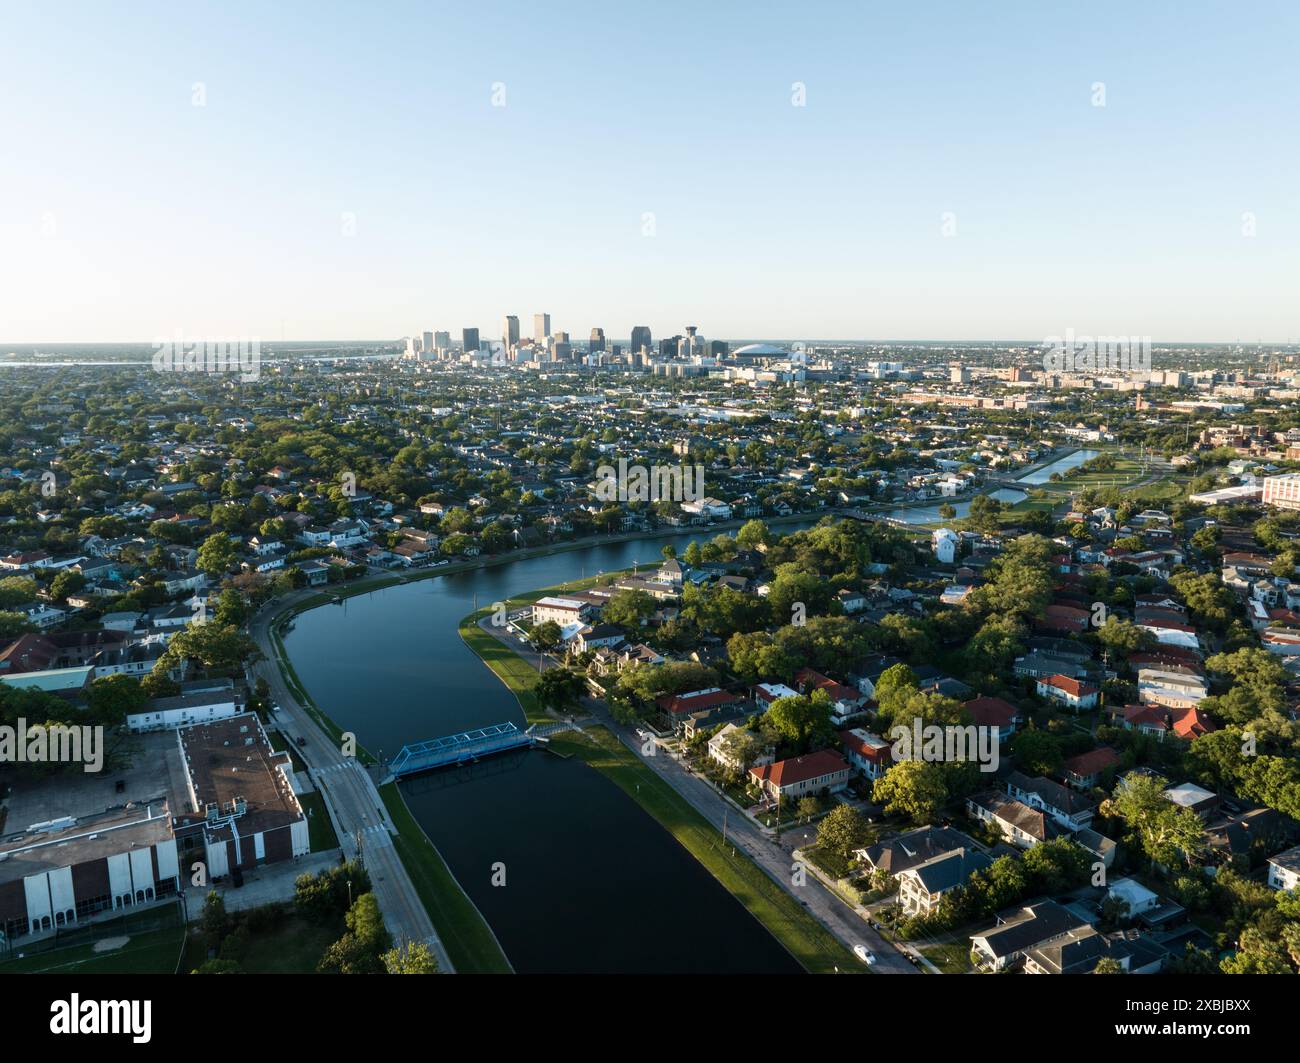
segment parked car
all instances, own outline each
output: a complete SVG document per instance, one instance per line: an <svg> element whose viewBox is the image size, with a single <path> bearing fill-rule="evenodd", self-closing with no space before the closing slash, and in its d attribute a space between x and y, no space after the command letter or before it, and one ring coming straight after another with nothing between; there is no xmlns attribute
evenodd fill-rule
<svg viewBox="0 0 1300 1063"><path fill-rule="evenodd" d="M863 944L858 944L853 947L854 954L860 961L869 966L873 965L877 962L874 953Z"/></svg>

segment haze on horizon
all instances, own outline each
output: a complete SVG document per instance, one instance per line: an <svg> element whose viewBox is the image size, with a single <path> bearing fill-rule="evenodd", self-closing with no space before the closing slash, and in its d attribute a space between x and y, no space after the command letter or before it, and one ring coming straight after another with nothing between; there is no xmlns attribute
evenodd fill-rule
<svg viewBox="0 0 1300 1063"><path fill-rule="evenodd" d="M516 314L526 335L537 311L582 342L593 325L617 339L644 323L659 337L695 323L706 337L971 341L1076 333L1149 335L1158 343L1294 341L1300 229L1295 194L1300 89L1292 76L1299 12L1286 3L1131 8L1119 2L1051 12L1021 1L982 11L942 2L919 12L876 3L657 5L651 12L572 2L559 11L510 2L434 9L413 2L361 9L329 4L134 5L114 10L87 3L8 9L0 56L0 344L145 341L168 334L317 339L395 338L424 328L499 336L503 314Z"/></svg>

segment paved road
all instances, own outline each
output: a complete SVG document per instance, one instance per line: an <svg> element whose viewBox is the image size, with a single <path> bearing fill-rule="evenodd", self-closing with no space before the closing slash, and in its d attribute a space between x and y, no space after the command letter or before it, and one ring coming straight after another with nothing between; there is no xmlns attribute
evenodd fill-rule
<svg viewBox="0 0 1300 1063"><path fill-rule="evenodd" d="M360 850L388 929L397 942L425 941L435 954L441 971L453 973L452 963L394 847L391 836L397 832L370 777L356 758L344 757L331 738L315 722L286 686L275 658L269 627L271 616L296 599L294 595L274 601L251 620L249 631L265 658L254 667L254 674L268 681L271 699L280 706L279 723L283 732L295 741L296 749L309 766L311 777L324 799L346 857L356 858L360 833ZM296 745L297 738L305 738L305 745ZM297 592L306 598L310 592Z"/></svg>
<svg viewBox="0 0 1300 1063"><path fill-rule="evenodd" d="M873 971L894 974L920 974L909 960L826 887L809 870L801 887L792 885L794 856L788 851L803 841L802 829L779 845L750 819L732 807L705 781L689 771L669 753L657 746L655 755L645 756L635 730L618 724L599 700L584 697L582 705L722 833L725 819L728 840L748 854L774 881L804 905L811 915L848 948L864 943L878 958ZM520 639L484 623L483 629L519 653ZM524 658L537 668L537 653L527 653ZM544 657L544 667L552 667L556 663Z"/></svg>

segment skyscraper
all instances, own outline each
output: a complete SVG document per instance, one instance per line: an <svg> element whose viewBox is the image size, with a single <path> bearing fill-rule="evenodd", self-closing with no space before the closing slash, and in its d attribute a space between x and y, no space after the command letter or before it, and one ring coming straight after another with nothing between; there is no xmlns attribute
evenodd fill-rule
<svg viewBox="0 0 1300 1063"><path fill-rule="evenodd" d="M589 343L589 352L604 352L606 349L605 335L603 329L598 327L593 327L591 331L591 335Z"/></svg>
<svg viewBox="0 0 1300 1063"><path fill-rule="evenodd" d="M435 331L434 336L434 343L433 350L437 352L440 356L449 351L451 344L450 337L450 333L446 331Z"/></svg>
<svg viewBox="0 0 1300 1063"><path fill-rule="evenodd" d="M474 353L478 352L480 345L479 330L476 328L464 328L462 331L462 350L466 353Z"/></svg>
<svg viewBox="0 0 1300 1063"><path fill-rule="evenodd" d="M432 352L434 348L434 336L432 331L425 330L422 335L422 352L427 354Z"/></svg>
<svg viewBox="0 0 1300 1063"><path fill-rule="evenodd" d="M534 314L534 340L537 344L545 346L547 338L551 333L551 319L548 313Z"/></svg>
<svg viewBox="0 0 1300 1063"><path fill-rule="evenodd" d="M504 320L503 329L503 341L508 352L512 352L517 347L520 337L519 318L514 315L507 315Z"/></svg>
<svg viewBox="0 0 1300 1063"><path fill-rule="evenodd" d="M638 353L644 348L648 350L652 348L652 337L650 328L647 326L636 326L632 328L630 348L633 353Z"/></svg>

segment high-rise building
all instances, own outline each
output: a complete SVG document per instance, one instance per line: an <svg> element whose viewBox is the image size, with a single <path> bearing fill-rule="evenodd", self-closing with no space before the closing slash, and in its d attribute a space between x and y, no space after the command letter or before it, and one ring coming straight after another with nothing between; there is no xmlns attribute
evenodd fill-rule
<svg viewBox="0 0 1300 1063"><path fill-rule="evenodd" d="M604 352L606 348L605 334L602 328L594 327L591 331L589 346L589 352Z"/></svg>
<svg viewBox="0 0 1300 1063"><path fill-rule="evenodd" d="M464 328L462 331L462 350L466 353L476 353L480 348L480 340L478 328Z"/></svg>
<svg viewBox="0 0 1300 1063"><path fill-rule="evenodd" d="M534 314L534 342L544 346L548 337L551 335L551 319L549 313Z"/></svg>
<svg viewBox="0 0 1300 1063"><path fill-rule="evenodd" d="M661 357L671 359L677 356L679 344L683 338L679 334L669 338L661 339L659 346L659 352Z"/></svg>
<svg viewBox="0 0 1300 1063"><path fill-rule="evenodd" d="M653 342L650 327L646 326L636 326L632 328L630 347L632 353L639 353L644 349L648 350L652 349Z"/></svg>
<svg viewBox="0 0 1300 1063"><path fill-rule="evenodd" d="M434 348L434 335L432 331L425 330L422 335L422 351L427 354L432 352Z"/></svg>
<svg viewBox="0 0 1300 1063"><path fill-rule="evenodd" d="M729 345L727 341L719 340L714 340L709 342L709 351L711 356L715 358L726 358L729 353Z"/></svg>
<svg viewBox="0 0 1300 1063"><path fill-rule="evenodd" d="M514 315L507 315L504 320L503 329L503 339L507 352L512 352L518 344L520 339L519 318Z"/></svg>

